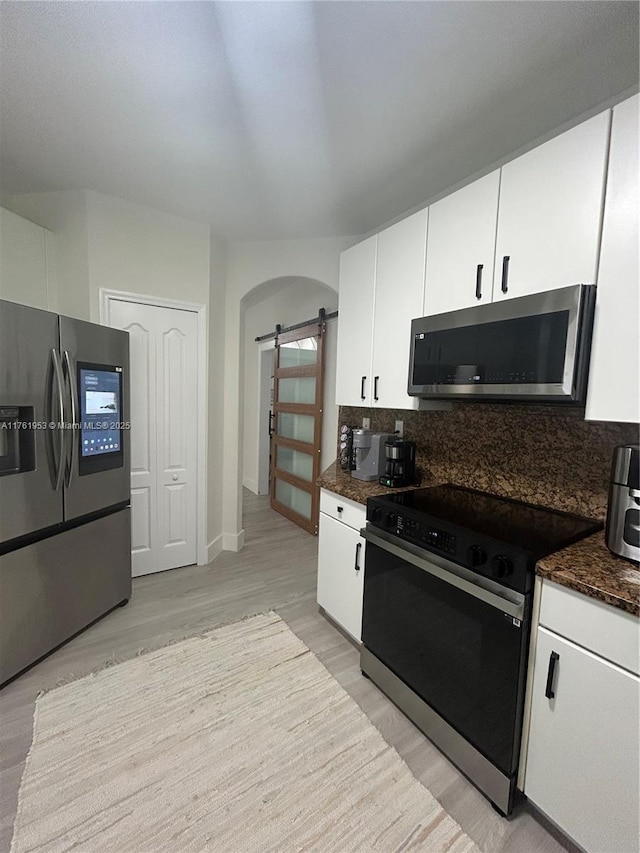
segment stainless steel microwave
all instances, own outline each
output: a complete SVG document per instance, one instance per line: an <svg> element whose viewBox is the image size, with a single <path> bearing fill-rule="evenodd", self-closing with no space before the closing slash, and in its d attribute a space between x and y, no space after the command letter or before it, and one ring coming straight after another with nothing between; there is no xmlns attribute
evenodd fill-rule
<svg viewBox="0 0 640 853"><path fill-rule="evenodd" d="M585 398L596 291L595 285L575 285L559 289L412 320L408 395L429 399L521 400L548 402L583 403Z"/></svg>

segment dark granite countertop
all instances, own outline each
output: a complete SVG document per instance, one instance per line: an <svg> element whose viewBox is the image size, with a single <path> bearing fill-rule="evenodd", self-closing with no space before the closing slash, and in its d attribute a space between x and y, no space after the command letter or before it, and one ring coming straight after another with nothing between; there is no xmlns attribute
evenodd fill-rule
<svg viewBox="0 0 640 853"><path fill-rule="evenodd" d="M367 498L387 493L391 491L405 491L409 489L419 488L438 484L435 480L424 480L418 485L392 489L375 482L366 482L353 478L350 471L344 470L335 462L322 473L317 482L320 487L359 503L366 505Z"/></svg>
<svg viewBox="0 0 640 853"><path fill-rule="evenodd" d="M603 532L599 532L543 559L536 565L536 573L547 579L634 615L640 616L640 570L631 563L612 554L605 545ZM336 461L321 474L317 485L334 493L365 505L368 497L387 493L390 489L375 482L364 482L353 478L349 472L341 469ZM426 487L440 484L438 479L423 480L420 485L406 488Z"/></svg>
<svg viewBox="0 0 640 853"><path fill-rule="evenodd" d="M630 562L612 554L606 547L603 530L540 560L536 567L537 573L545 578L637 616L640 616L640 569Z"/></svg>

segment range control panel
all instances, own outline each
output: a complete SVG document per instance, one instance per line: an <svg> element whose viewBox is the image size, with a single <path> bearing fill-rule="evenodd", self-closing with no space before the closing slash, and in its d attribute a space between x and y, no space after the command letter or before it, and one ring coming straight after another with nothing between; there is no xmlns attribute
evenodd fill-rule
<svg viewBox="0 0 640 853"><path fill-rule="evenodd" d="M370 499L367 510L367 520L375 527L431 552L439 554L481 575L523 592L527 592L533 585L533 572L526 555L519 551L482 534L415 513L407 512L405 508L384 506Z"/></svg>
<svg viewBox="0 0 640 853"><path fill-rule="evenodd" d="M428 545L432 548L451 555L455 555L456 549L456 536L443 530L438 529L430 525L422 523L415 519L404 517L398 514L395 529L396 534L416 543Z"/></svg>

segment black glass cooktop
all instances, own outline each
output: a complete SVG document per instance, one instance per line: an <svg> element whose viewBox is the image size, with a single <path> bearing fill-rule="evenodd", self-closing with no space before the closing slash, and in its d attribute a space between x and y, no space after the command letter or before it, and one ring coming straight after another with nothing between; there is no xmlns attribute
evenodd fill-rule
<svg viewBox="0 0 640 853"><path fill-rule="evenodd" d="M466 530L483 534L519 548L523 548L539 557L549 554L599 530L603 527L601 522L567 513L535 506L518 501L450 484L388 494L370 500L379 504L401 506L415 517L444 520Z"/></svg>

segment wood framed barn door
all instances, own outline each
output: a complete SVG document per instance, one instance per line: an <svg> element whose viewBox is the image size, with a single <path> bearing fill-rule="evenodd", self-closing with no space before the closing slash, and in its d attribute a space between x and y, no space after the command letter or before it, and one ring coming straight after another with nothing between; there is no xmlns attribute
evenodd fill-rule
<svg viewBox="0 0 640 853"><path fill-rule="evenodd" d="M324 341L326 331L325 314L322 310L318 319L298 328L276 333L275 344L274 395L270 480L270 495L271 507L314 535L318 533L319 503L319 489L316 482L320 474L320 461L323 409Z"/></svg>

